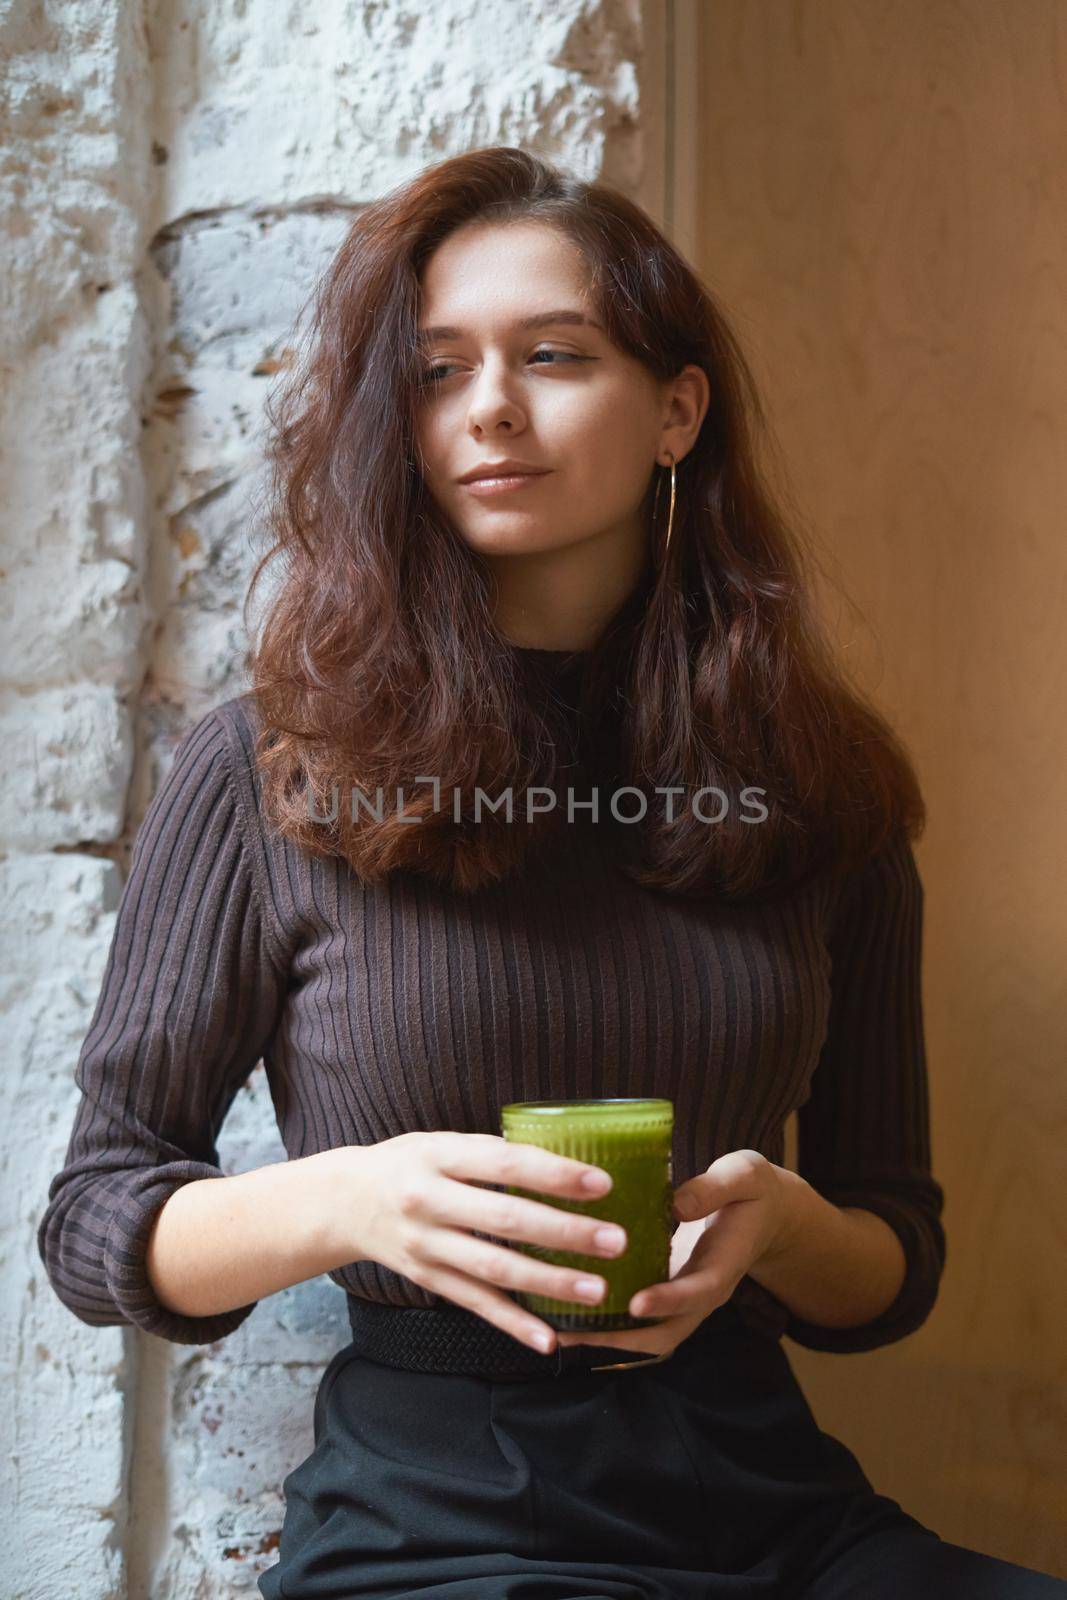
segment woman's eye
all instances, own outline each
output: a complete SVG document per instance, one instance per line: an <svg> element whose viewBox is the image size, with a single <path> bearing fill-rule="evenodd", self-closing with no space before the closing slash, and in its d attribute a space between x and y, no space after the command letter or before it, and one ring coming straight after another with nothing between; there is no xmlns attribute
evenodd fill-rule
<svg viewBox="0 0 1067 1600"><path fill-rule="evenodd" d="M442 363L424 369L423 376L423 381L431 384L440 382L455 368L455 364ZM568 352L549 349L539 349L532 353L531 360L544 356L548 356L567 361L582 361L588 358Z"/></svg>
<svg viewBox="0 0 1067 1600"><path fill-rule="evenodd" d="M440 365L425 368L422 375L423 382L432 383L440 381L446 375L449 369L446 365Z"/></svg>

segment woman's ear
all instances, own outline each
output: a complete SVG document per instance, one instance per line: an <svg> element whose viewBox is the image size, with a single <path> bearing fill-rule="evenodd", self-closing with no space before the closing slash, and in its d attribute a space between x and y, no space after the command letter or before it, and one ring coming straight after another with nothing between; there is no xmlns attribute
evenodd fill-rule
<svg viewBox="0 0 1067 1600"><path fill-rule="evenodd" d="M660 451L669 453L676 465L688 454L696 440L710 403L710 387L706 373L700 366L690 363L667 385L667 413L660 440Z"/></svg>

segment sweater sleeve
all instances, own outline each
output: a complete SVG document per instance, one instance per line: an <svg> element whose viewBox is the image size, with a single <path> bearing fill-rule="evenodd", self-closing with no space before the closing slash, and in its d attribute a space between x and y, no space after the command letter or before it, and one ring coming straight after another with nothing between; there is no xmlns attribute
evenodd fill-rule
<svg viewBox="0 0 1067 1600"><path fill-rule="evenodd" d="M946 1241L940 1218L945 1196L932 1175L927 1076L921 992L923 889L908 837L902 831L845 886L828 946L832 967L828 1028L807 1101L797 1111L797 1168L801 1176L835 1205L860 1207L882 1217L900 1238L906 1260L906 1275L896 1298L877 1319L851 1328L827 1328L787 1314L782 1331L800 1344L819 1351L842 1353L867 1351L902 1339L924 1324L936 1300L946 1257Z"/></svg>
<svg viewBox="0 0 1067 1600"><path fill-rule="evenodd" d="M146 1271L147 1243L156 1216L171 1193L192 1180L222 1177L215 1140L234 1097L260 1058L277 1024L287 985L269 951L255 873L243 836L224 720L211 710L185 735L140 827L118 909L102 989L74 1074L80 1094L63 1169L53 1177L37 1234L38 1249L55 1293L78 1318L91 1325L131 1324L176 1343L200 1345L227 1336L253 1311L255 1302L213 1316L191 1317L165 1309L155 1294Z"/></svg>

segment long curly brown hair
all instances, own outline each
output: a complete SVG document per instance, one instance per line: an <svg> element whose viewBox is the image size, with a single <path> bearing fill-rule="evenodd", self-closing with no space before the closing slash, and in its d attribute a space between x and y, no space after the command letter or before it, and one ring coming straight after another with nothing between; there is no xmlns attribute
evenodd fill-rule
<svg viewBox="0 0 1067 1600"><path fill-rule="evenodd" d="M568 731L531 672L538 658L515 648L493 621L491 573L431 498L418 469L420 272L432 250L463 222L533 220L561 231L583 252L594 306L608 337L662 381L694 362L708 375L711 401L693 448L677 466L677 503L667 562L659 562L665 508L654 518L654 468L643 508L649 532L646 572L593 647L581 691L581 723L618 777L649 798L644 820L618 830L623 868L640 883L682 895L767 893L823 869L845 872L875 852L901 827L914 837L926 820L918 783L906 751L879 711L851 684L817 621L805 550L757 465L756 441L768 428L749 367L716 299L645 212L606 184L583 181L518 147L484 147L442 162L360 211L314 293L309 352L270 399L268 526L274 541L255 569L247 598L276 558L284 568L250 661L264 812L269 825L313 853L343 856L368 883L403 868L469 893L510 873L560 822L560 809L516 825L498 811L475 815L474 796L553 785L568 755ZM746 784L763 790L767 818L755 826L734 806L713 826L682 805L669 822L656 786L739 794Z"/></svg>

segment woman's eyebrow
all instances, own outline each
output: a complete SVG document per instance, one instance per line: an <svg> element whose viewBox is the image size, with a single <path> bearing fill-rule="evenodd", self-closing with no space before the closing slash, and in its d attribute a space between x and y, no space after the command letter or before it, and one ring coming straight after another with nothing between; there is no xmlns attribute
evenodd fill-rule
<svg viewBox="0 0 1067 1600"><path fill-rule="evenodd" d="M526 330L556 324L578 325L587 326L602 331L599 324L591 318L576 310L566 309L557 309L537 314L518 320L514 325L517 329ZM419 330L419 337L424 340L447 339L460 339L463 335L463 330L454 326L439 325L425 328Z"/></svg>

